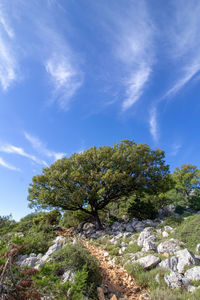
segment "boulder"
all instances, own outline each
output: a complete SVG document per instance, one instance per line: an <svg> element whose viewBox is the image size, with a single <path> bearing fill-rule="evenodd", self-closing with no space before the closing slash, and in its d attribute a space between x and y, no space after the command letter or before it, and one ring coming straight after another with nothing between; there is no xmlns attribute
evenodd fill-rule
<svg viewBox="0 0 200 300"><path fill-rule="evenodd" d="M197 260L192 252L187 249L185 249L183 250L177 251L175 256L168 258L160 263L159 266L173 271L175 272L182 273L185 267L185 266L189 266L194 265L197 263Z"/></svg>
<svg viewBox="0 0 200 300"><path fill-rule="evenodd" d="M177 214L175 212L175 205L171 204L169 205L164 207L158 210L158 218L163 219L165 217L172 216L176 216Z"/></svg>
<svg viewBox="0 0 200 300"><path fill-rule="evenodd" d="M161 261L160 258L153 255L148 255L146 256L141 258L136 261L137 263L141 264L144 268L144 270L149 270L153 268Z"/></svg>
<svg viewBox="0 0 200 300"><path fill-rule="evenodd" d="M133 245L136 241L137 240L131 240L129 243L129 245Z"/></svg>
<svg viewBox="0 0 200 300"><path fill-rule="evenodd" d="M53 244L48 250L42 258L42 259L40 260L45 261L55 252L62 248L62 244L61 246L58 242L58 244Z"/></svg>
<svg viewBox="0 0 200 300"><path fill-rule="evenodd" d="M121 233L117 232L116 231L115 240L119 240L119 239L123 238L123 233L119 232Z"/></svg>
<svg viewBox="0 0 200 300"><path fill-rule="evenodd" d="M131 233L135 231L133 228L131 223L127 223L126 226L125 230L127 231L125 232L131 232Z"/></svg>
<svg viewBox="0 0 200 300"><path fill-rule="evenodd" d="M123 238L126 238L132 236L132 232L124 232L123 234Z"/></svg>
<svg viewBox="0 0 200 300"><path fill-rule="evenodd" d="M36 254L35 253L31 253L30 252L29 257L36 257Z"/></svg>
<svg viewBox="0 0 200 300"><path fill-rule="evenodd" d="M138 246L143 246L144 241L151 236L152 236L152 232L153 228L151 227L146 227L140 234L137 241Z"/></svg>
<svg viewBox="0 0 200 300"><path fill-rule="evenodd" d="M62 236L59 236L55 238L53 242L54 244L50 247L49 248L47 252L45 254L41 259L41 262L43 262L47 260L52 254L60 249L65 245L66 239L66 238Z"/></svg>
<svg viewBox="0 0 200 300"><path fill-rule="evenodd" d="M165 241L161 243L157 246L158 253L163 253L165 252L170 254L174 254L176 251L180 250L180 245L182 245L182 243L178 240L172 238L172 239Z"/></svg>
<svg viewBox="0 0 200 300"><path fill-rule="evenodd" d="M170 226L164 226L164 230L168 232L168 231L173 232L174 232L174 228L173 228Z"/></svg>
<svg viewBox="0 0 200 300"><path fill-rule="evenodd" d="M187 250L189 249L185 249L183 250L178 251L177 250L176 255L178 259L177 270L180 273L182 273L186 265L187 266L195 265L197 264L197 260L192 252L193 251Z"/></svg>
<svg viewBox="0 0 200 300"><path fill-rule="evenodd" d="M112 226L112 231L114 232L118 231L116 232L123 232L124 231L126 227L125 228L125 224L117 222L114 222Z"/></svg>
<svg viewBox="0 0 200 300"><path fill-rule="evenodd" d="M144 229L146 225L144 225L146 224L140 221L138 222L137 223L134 227L133 227L136 232L142 232Z"/></svg>
<svg viewBox="0 0 200 300"><path fill-rule="evenodd" d="M33 267L34 267L41 261L36 257L32 257L34 256L30 257L29 257L20 262L15 262L22 267L28 266Z"/></svg>
<svg viewBox="0 0 200 300"><path fill-rule="evenodd" d="M53 244L59 244L64 245L66 241L66 238L62 236L58 236L53 240Z"/></svg>
<svg viewBox="0 0 200 300"><path fill-rule="evenodd" d="M142 222L146 224L144 225L147 225L151 227L155 227L159 225L159 222L148 219Z"/></svg>
<svg viewBox="0 0 200 300"><path fill-rule="evenodd" d="M195 266L197 267L194 267L186 271L184 275L185 275L185 278L189 279L187 280L192 280L199 281L200 279L200 266Z"/></svg>
<svg viewBox="0 0 200 300"><path fill-rule="evenodd" d="M97 291L98 299L101 300L105 300L105 297L104 292L102 287L97 287Z"/></svg>
<svg viewBox="0 0 200 300"><path fill-rule="evenodd" d="M19 255L17 258L17 262L15 263L19 263L21 260L21 262L27 258L28 258L28 255L26 254L24 255Z"/></svg>
<svg viewBox="0 0 200 300"><path fill-rule="evenodd" d="M187 291L191 293L193 293L196 289L196 287L191 284L189 284L187 288Z"/></svg>
<svg viewBox="0 0 200 300"><path fill-rule="evenodd" d="M175 256L168 258L159 263L159 267L166 269L173 270L171 271L177 272L177 270L178 258Z"/></svg>
<svg viewBox="0 0 200 300"><path fill-rule="evenodd" d="M200 244L197 244L196 248L196 252L200 253Z"/></svg>
<svg viewBox="0 0 200 300"><path fill-rule="evenodd" d="M154 241L156 240L156 236L154 235L149 236L147 239L144 240L143 245L142 251L145 252L147 252L152 251L157 252L157 247L155 245Z"/></svg>
<svg viewBox="0 0 200 300"><path fill-rule="evenodd" d="M167 284L170 288L184 288L182 287L187 288L190 284L190 280L189 280L183 276L184 275L177 273L179 272L173 272L173 270L170 274L166 274L164 275L164 279Z"/></svg>
<svg viewBox="0 0 200 300"><path fill-rule="evenodd" d="M170 234L166 231L163 231L162 234L163 237L168 237L169 235Z"/></svg>

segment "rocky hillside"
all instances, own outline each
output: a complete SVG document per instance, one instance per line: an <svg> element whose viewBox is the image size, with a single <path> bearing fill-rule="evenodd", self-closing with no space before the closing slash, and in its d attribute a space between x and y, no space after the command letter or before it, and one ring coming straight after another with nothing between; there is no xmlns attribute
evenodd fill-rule
<svg viewBox="0 0 200 300"><path fill-rule="evenodd" d="M186 214L181 216L174 212L174 207L171 205L159 211L158 217L153 220L139 220L135 218L128 219L105 226L103 230L97 231L93 223L85 223L80 232L59 227L57 223L45 225L38 217L28 218L16 225L8 232L1 233L0 250L0 299L97 299L101 300L108 299L141 299L163 300L200 299L200 214L196 213L192 215Z"/></svg>

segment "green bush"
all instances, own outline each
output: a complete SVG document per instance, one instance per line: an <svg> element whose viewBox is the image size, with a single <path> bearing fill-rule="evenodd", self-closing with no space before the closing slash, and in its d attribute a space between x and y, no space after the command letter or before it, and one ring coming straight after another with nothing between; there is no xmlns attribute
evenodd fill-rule
<svg viewBox="0 0 200 300"><path fill-rule="evenodd" d="M129 217L135 217L141 220L144 219L153 219L156 217L157 213L156 206L154 202L154 197L147 196L143 198L137 198L134 194L129 200L127 210Z"/></svg>
<svg viewBox="0 0 200 300"><path fill-rule="evenodd" d="M24 237L13 236L12 241L13 242L21 246L21 248L20 252L23 254L28 254L33 253L37 254L41 253L44 254L48 249L51 245L54 237L54 233L52 227L48 225L45 225L41 228L38 227L34 225L30 230L24 233Z"/></svg>
<svg viewBox="0 0 200 300"><path fill-rule="evenodd" d="M175 213L177 213L181 215L183 214L186 208L184 206L178 205L177 205L175 209Z"/></svg>
<svg viewBox="0 0 200 300"><path fill-rule="evenodd" d="M31 229L34 224L34 220L39 217L44 215L43 211L38 213L33 213L29 214L21 219L16 225L16 226L15 230L19 232L23 232L23 233Z"/></svg>
<svg viewBox="0 0 200 300"><path fill-rule="evenodd" d="M17 223L13 220L11 215L7 216L0 216L0 237L3 236L15 228L16 224Z"/></svg>
<svg viewBox="0 0 200 300"><path fill-rule="evenodd" d="M90 216L82 211L65 211L64 215L63 216L60 221L59 225L63 227L77 227L80 223L88 221Z"/></svg>
<svg viewBox="0 0 200 300"><path fill-rule="evenodd" d="M189 201L189 208L193 209L197 211L200 210L200 192L199 192L195 194L190 197L189 198L188 203Z"/></svg>
<svg viewBox="0 0 200 300"><path fill-rule="evenodd" d="M64 247L56 252L57 253L54 253L53 257L56 263L62 263L62 267L66 270L70 270L73 272L82 271L84 268L87 273L87 285L84 290L84 293L90 296L96 295L96 291L97 287L101 284L101 277L99 271L99 267L96 259L90 255L89 251L79 242L78 242L74 244L69 244Z"/></svg>
<svg viewBox="0 0 200 300"><path fill-rule="evenodd" d="M53 295L54 299L59 299L59 300L63 299L74 300L89 299L84 296L83 292L87 289L87 281L88 273L85 267L81 270L77 271L73 279L73 280L63 283L61 281L61 277L65 271L61 263L57 262L50 262L43 266L40 270L40 272L35 274L33 279L35 287L42 293L46 293L47 289L49 294Z"/></svg>

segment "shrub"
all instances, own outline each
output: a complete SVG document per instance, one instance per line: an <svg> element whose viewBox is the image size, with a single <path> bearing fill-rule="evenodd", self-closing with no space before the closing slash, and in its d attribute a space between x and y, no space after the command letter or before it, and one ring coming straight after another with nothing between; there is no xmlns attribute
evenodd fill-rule
<svg viewBox="0 0 200 300"><path fill-rule="evenodd" d="M101 285L101 276L100 276L98 264L96 259L90 255L89 251L79 242L78 242L74 244L69 244L67 245L63 248L54 253L53 257L56 263L62 262L62 267L66 270L70 270L73 272L82 271L84 268L87 273L87 285L84 290L84 293L91 296L95 295L97 286Z"/></svg>
<svg viewBox="0 0 200 300"><path fill-rule="evenodd" d="M29 231L25 232L24 237L13 236L12 241L13 242L21 246L21 253L24 254L28 254L33 253L37 254L41 253L44 254L48 249L51 245L54 235L54 233L52 227L47 225L44 225L41 229L37 226L33 226Z"/></svg>
<svg viewBox="0 0 200 300"><path fill-rule="evenodd" d="M65 227L75 227L79 225L80 223L84 222L89 221L89 215L81 211L66 211L60 221L59 225Z"/></svg>
<svg viewBox="0 0 200 300"><path fill-rule="evenodd" d="M142 220L143 219L153 219L156 217L157 213L156 206L154 202L154 197L147 196L143 198L138 198L134 195L129 199L129 203L127 209L127 210L129 217L135 217Z"/></svg>
<svg viewBox="0 0 200 300"><path fill-rule="evenodd" d="M185 209L185 207L180 205L177 205L175 209L175 213L177 213L181 215L184 213Z"/></svg>
<svg viewBox="0 0 200 300"><path fill-rule="evenodd" d="M200 211L200 192L196 193L194 195L190 196L188 202L189 202L189 206L190 208L198 211L199 209Z"/></svg>
<svg viewBox="0 0 200 300"><path fill-rule="evenodd" d="M11 215L7 216L0 216L0 237L11 231L15 226L16 222L13 220Z"/></svg>
<svg viewBox="0 0 200 300"><path fill-rule="evenodd" d="M63 283L62 284L60 276L64 273L59 273L58 271L60 268L60 263L51 262L42 267L40 271L40 272L35 274L34 278L33 278L35 286L38 288L41 293L46 293L47 288L49 294L53 295L53 299L57 299L62 300L60 299L76 300L89 299L84 296L83 291L86 289L87 285L87 278L88 274L85 268L84 267L81 271L77 271L73 279L73 280Z"/></svg>
<svg viewBox="0 0 200 300"><path fill-rule="evenodd" d="M34 220L40 216L41 216L45 213L40 212L38 213L33 213L29 214L20 220L17 224L15 229L16 231L20 231L25 232L31 229L34 224Z"/></svg>

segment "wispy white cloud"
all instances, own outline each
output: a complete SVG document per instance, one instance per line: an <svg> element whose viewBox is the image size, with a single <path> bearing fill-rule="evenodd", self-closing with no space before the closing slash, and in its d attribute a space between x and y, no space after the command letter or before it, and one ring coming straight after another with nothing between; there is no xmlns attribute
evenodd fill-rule
<svg viewBox="0 0 200 300"><path fill-rule="evenodd" d="M149 123L150 132L155 142L157 142L159 137L158 127L157 120L157 111L155 107L153 107L150 112L150 116Z"/></svg>
<svg viewBox="0 0 200 300"><path fill-rule="evenodd" d="M48 166L48 164L43 160L38 159L38 158L33 155L31 155L25 152L23 148L18 147L8 144L3 144L5 145L0 145L0 152L2 152L10 154L16 154L30 159L36 163L42 165Z"/></svg>
<svg viewBox="0 0 200 300"><path fill-rule="evenodd" d="M151 68L148 66L141 66L137 71L136 73L131 74L131 76L127 83L126 91L127 97L123 102L122 105L122 110L124 111L131 107L141 96L143 93L145 88L145 84L146 84L150 76L151 72Z"/></svg>
<svg viewBox="0 0 200 300"><path fill-rule="evenodd" d="M20 169L15 167L8 163L2 158L0 156L0 165L10 170L17 171L22 171Z"/></svg>
<svg viewBox="0 0 200 300"><path fill-rule="evenodd" d="M2 11L1 2L0 5L0 83L3 89L3 90L7 90L13 81L17 80L17 76L18 68L16 57L14 50L12 47L12 41L14 37L14 33L13 30L9 24L7 17L4 16Z"/></svg>
<svg viewBox="0 0 200 300"><path fill-rule="evenodd" d="M62 109L68 109L69 107L69 103L71 99L82 84L83 80L82 73L77 69L75 65L73 65L70 55L67 56L60 53L54 53L46 62L45 67L46 71L47 71L51 78L51 81L54 87L54 95L56 98L59 104Z"/></svg>
<svg viewBox="0 0 200 300"><path fill-rule="evenodd" d="M46 148L46 147L42 141L38 138L31 135L25 132L24 134L26 139L27 139L35 150L41 154L42 154L47 157L51 158L55 161L64 157L66 154L64 153L52 151Z"/></svg>
<svg viewBox="0 0 200 300"><path fill-rule="evenodd" d="M134 1L133 5L127 6L122 18L121 9L119 15L113 15L116 21L113 36L115 36L115 41L113 44L115 56L120 60L124 67L125 71L125 79L122 83L124 84L126 95L122 103L122 110L125 111L134 105L140 98L143 94L152 71L155 58L154 55L154 26L148 11L145 1Z"/></svg>
<svg viewBox="0 0 200 300"><path fill-rule="evenodd" d="M195 62L193 63L188 63L188 66L184 66L186 67L182 69L182 75L177 80L173 86L173 87L168 90L166 94L161 98L164 99L167 97L175 95L178 91L179 91L186 85L199 73L200 69L200 63ZM200 55L199 57L199 62L200 60Z"/></svg>
<svg viewBox="0 0 200 300"><path fill-rule="evenodd" d="M19 76L19 66L24 57L31 59L37 59L41 65L45 67L45 69L49 76L52 87L52 97L50 103L54 101L63 109L68 109L70 101L82 84L83 80L83 73L80 71L78 55L73 50L67 38L67 35L63 36L62 32L56 22L57 13L59 14L61 7L58 1L53 0L37 1L30 1L20 0L15 4L9 5L7 0L0 0L0 83L4 91L7 90L14 81L18 80ZM17 30L22 25L25 33L23 37ZM24 18L26 21L26 29L24 30ZM13 29L17 23L16 32ZM65 20L65 25L69 23Z"/></svg>
<svg viewBox="0 0 200 300"><path fill-rule="evenodd" d="M200 35L199 31L200 25L200 3L194 0L189 1L185 2L184 0L179 0L174 3L174 21L171 22L173 27L169 32L168 39L170 47L169 53L171 58L176 65L175 74L177 69L178 72L177 78L173 86L166 93L163 98L169 97L174 95L187 85L191 80L195 78L200 71Z"/></svg>

